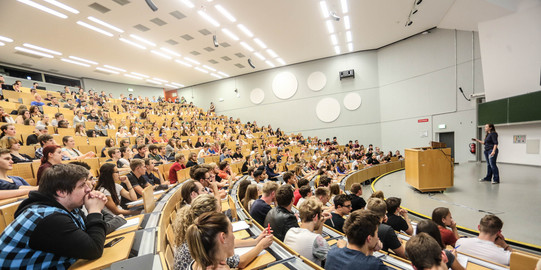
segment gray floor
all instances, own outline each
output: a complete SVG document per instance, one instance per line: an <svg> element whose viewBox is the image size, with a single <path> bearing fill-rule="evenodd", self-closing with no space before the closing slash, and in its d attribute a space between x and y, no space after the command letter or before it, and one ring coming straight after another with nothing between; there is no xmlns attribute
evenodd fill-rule
<svg viewBox="0 0 541 270"><path fill-rule="evenodd" d="M406 183L404 170L383 177L375 185L375 190L383 190L385 197L400 197L404 207L425 215L430 216L434 208L442 206L449 208L457 224L466 228L477 229L478 222L488 212L499 216L504 222L502 233L506 238L541 246L541 167L504 164L499 164L501 183L497 185L493 185L488 182L479 183L478 179L486 175L486 163L469 162L455 166L454 187L448 189L443 193L428 193L422 194ZM371 191L365 190L363 197L370 197Z"/></svg>

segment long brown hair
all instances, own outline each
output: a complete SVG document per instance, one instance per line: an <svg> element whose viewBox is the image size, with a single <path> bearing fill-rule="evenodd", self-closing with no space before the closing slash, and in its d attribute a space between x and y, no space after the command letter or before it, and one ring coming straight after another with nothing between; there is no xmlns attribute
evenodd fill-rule
<svg viewBox="0 0 541 270"><path fill-rule="evenodd" d="M227 217L223 213L211 212L209 213L205 213L195 220L194 224L190 225L187 230L186 235L189 250L191 255L202 269L205 269L209 266L216 266L219 262L213 260L218 249L216 237L219 233L229 234L229 225L230 223Z"/></svg>

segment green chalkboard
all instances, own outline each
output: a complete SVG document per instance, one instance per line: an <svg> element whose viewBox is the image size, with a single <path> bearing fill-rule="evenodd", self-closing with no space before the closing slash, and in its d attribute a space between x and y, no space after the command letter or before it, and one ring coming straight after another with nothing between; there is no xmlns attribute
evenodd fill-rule
<svg viewBox="0 0 541 270"><path fill-rule="evenodd" d="M537 91L539 92L535 92L509 98L509 122L512 123L532 121L541 121L541 91Z"/></svg>
<svg viewBox="0 0 541 270"><path fill-rule="evenodd" d="M488 123L499 124L508 123L508 99L500 99L502 100L497 100L489 102L478 104L478 126L482 126Z"/></svg>

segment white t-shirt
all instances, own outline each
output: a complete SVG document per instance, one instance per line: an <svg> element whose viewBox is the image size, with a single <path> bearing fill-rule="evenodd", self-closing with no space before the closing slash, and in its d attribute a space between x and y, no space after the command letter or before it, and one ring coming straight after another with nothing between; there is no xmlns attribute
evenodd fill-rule
<svg viewBox="0 0 541 270"><path fill-rule="evenodd" d="M121 197L120 193L123 188L120 184L116 183L115 184L115 189L116 195L119 199L120 200L121 198L120 195ZM98 190L101 192L105 195L108 196L113 196L108 190L103 187L102 187Z"/></svg>
<svg viewBox="0 0 541 270"><path fill-rule="evenodd" d="M329 249L329 245L321 235L309 231L309 230L302 228L290 228L286 234L284 239L284 243L291 248L296 251L301 255L309 259L316 264L321 265L322 259L323 261L326 257Z"/></svg>
<svg viewBox="0 0 541 270"><path fill-rule="evenodd" d="M507 251L490 241L482 240L478 238L459 238L454 246L458 246L457 251L481 258L489 261L505 265L509 265L511 252Z"/></svg>

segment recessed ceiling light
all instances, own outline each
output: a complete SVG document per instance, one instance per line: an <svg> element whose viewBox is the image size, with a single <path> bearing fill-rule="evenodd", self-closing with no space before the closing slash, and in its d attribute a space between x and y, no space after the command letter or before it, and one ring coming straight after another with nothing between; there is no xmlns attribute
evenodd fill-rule
<svg viewBox="0 0 541 270"><path fill-rule="evenodd" d="M110 24L100 20L94 17L90 16L89 15L88 19L99 24L117 32L121 33L125 32L123 30L114 26Z"/></svg>
<svg viewBox="0 0 541 270"><path fill-rule="evenodd" d="M130 34L130 38L131 37L148 45L152 46L156 46L156 44L143 38L133 34Z"/></svg>
<svg viewBox="0 0 541 270"><path fill-rule="evenodd" d="M197 65L199 65L201 64L197 61L187 57L184 57L185 60L193 63Z"/></svg>
<svg viewBox="0 0 541 270"><path fill-rule="evenodd" d="M180 54L164 47L161 47L160 50L161 50L172 55L179 57L181 56Z"/></svg>
<svg viewBox="0 0 541 270"><path fill-rule="evenodd" d="M342 13L344 14L348 13L348 5L347 0L341 0Z"/></svg>
<svg viewBox="0 0 541 270"><path fill-rule="evenodd" d="M112 37L113 35L113 34L102 29L91 25L81 21L77 21L77 25L78 24L92 30L100 33L107 36Z"/></svg>
<svg viewBox="0 0 541 270"><path fill-rule="evenodd" d="M171 60L173 58L170 56L155 50L151 50L151 53L155 54L164 58Z"/></svg>
<svg viewBox="0 0 541 270"><path fill-rule="evenodd" d="M327 20L326 23L327 29L329 33L329 34L333 34L334 32L334 27L331 20Z"/></svg>
<svg viewBox="0 0 541 270"><path fill-rule="evenodd" d="M172 88L178 88L174 85L170 84L165 84L165 86Z"/></svg>
<svg viewBox="0 0 541 270"><path fill-rule="evenodd" d="M118 71L122 72L126 72L127 71L121 68L116 67L108 65L104 65L104 67Z"/></svg>
<svg viewBox="0 0 541 270"><path fill-rule="evenodd" d="M91 65L83 63L79 62L64 58L62 58L61 61L62 61L74 64L81 66L87 67L91 67L89 66Z"/></svg>
<svg viewBox="0 0 541 270"><path fill-rule="evenodd" d="M48 58L55 58L52 55L36 51L22 47L15 47L15 50L21 51L32 54Z"/></svg>
<svg viewBox="0 0 541 270"><path fill-rule="evenodd" d="M194 5L191 1L187 0L182 0L180 1L188 7L191 8L195 7L194 6Z"/></svg>
<svg viewBox="0 0 541 270"><path fill-rule="evenodd" d="M119 72L113 70L107 69L100 67L96 67L97 70L103 71L109 73L115 74L119 74Z"/></svg>
<svg viewBox="0 0 541 270"><path fill-rule="evenodd" d="M135 75L140 77L149 78L150 76L134 72L131 72L131 74Z"/></svg>
<svg viewBox="0 0 541 270"><path fill-rule="evenodd" d="M243 25L242 24L238 24L237 27L248 36L251 38L252 36L253 38L253 33L249 30Z"/></svg>
<svg viewBox="0 0 541 270"><path fill-rule="evenodd" d="M184 65L188 67L192 67L192 65L183 61L177 59L174 61L180 64Z"/></svg>
<svg viewBox="0 0 541 270"><path fill-rule="evenodd" d="M271 62L268 60L264 62L266 63L266 64L272 67L275 67L275 65Z"/></svg>
<svg viewBox="0 0 541 270"><path fill-rule="evenodd" d="M168 81L163 79L157 78L154 77L153 80L165 83L168 83Z"/></svg>
<svg viewBox="0 0 541 270"><path fill-rule="evenodd" d="M202 65L203 67L207 69L212 71L216 71L217 70L211 67L206 65Z"/></svg>
<svg viewBox="0 0 541 270"><path fill-rule="evenodd" d="M332 45L337 45L338 41L337 40L336 34L335 36L334 34L330 36Z"/></svg>
<svg viewBox="0 0 541 270"><path fill-rule="evenodd" d="M222 32L223 32L232 39L236 41L238 41L239 40L238 36L237 36L229 30L225 28L222 28Z"/></svg>
<svg viewBox="0 0 541 270"><path fill-rule="evenodd" d="M1 36L0 35L0 39L1 41L10 42L10 43L14 41L13 40L9 38Z"/></svg>
<svg viewBox="0 0 541 270"><path fill-rule="evenodd" d="M214 26L216 27L220 27L220 24L214 19L206 13L204 11L200 10L199 9L198 14Z"/></svg>
<svg viewBox="0 0 541 270"><path fill-rule="evenodd" d="M261 41L260 39L256 38L254 38L254 42L263 49L266 49L267 48L266 44Z"/></svg>
<svg viewBox="0 0 541 270"><path fill-rule="evenodd" d="M124 38L119 38L119 40L126 43L141 49L146 49L146 47L134 42Z"/></svg>
<svg viewBox="0 0 541 270"><path fill-rule="evenodd" d="M195 70L197 70L201 72L206 73L208 74L209 72L208 71L198 67L195 67Z"/></svg>
<svg viewBox="0 0 541 270"><path fill-rule="evenodd" d="M173 82L171 82L171 84L179 87L184 87L184 85L179 83Z"/></svg>
<svg viewBox="0 0 541 270"><path fill-rule="evenodd" d="M52 50L41 47L27 43L24 43L23 46L33 49L41 51L52 54L57 55L62 55L62 53Z"/></svg>
<svg viewBox="0 0 541 270"><path fill-rule="evenodd" d="M5 46L5 43L1 42L0 41L0 46Z"/></svg>
<svg viewBox="0 0 541 270"><path fill-rule="evenodd" d="M251 52L255 51L254 50L251 46L244 42L240 42L241 45L246 49Z"/></svg>
<svg viewBox="0 0 541 270"><path fill-rule="evenodd" d="M329 16L329 11L327 5L325 1L320 1L320 7L322 14L324 18L328 18Z"/></svg>
<svg viewBox="0 0 541 270"><path fill-rule="evenodd" d="M124 74L124 76L140 80L144 79L143 78L129 74Z"/></svg>
<svg viewBox="0 0 541 270"><path fill-rule="evenodd" d="M346 30L349 30L351 28L350 21L350 17L348 16L344 16L344 26Z"/></svg>
<svg viewBox="0 0 541 270"><path fill-rule="evenodd" d="M220 79L223 78L223 77L219 75L214 73L210 73L210 75Z"/></svg>
<svg viewBox="0 0 541 270"><path fill-rule="evenodd" d="M352 36L351 31L347 31L346 34L346 42L351 42L352 40Z"/></svg>
<svg viewBox="0 0 541 270"><path fill-rule="evenodd" d="M336 54L340 54L340 47L338 46L334 46L334 49Z"/></svg>
<svg viewBox="0 0 541 270"><path fill-rule="evenodd" d="M218 74L219 74L225 77L229 77L229 75L223 72L219 71L218 70Z"/></svg>
<svg viewBox="0 0 541 270"><path fill-rule="evenodd" d="M84 62L95 65L99 64L98 63L93 61L81 58L74 56L69 56L70 59L71 57L71 59L79 61Z"/></svg>
<svg viewBox="0 0 541 270"><path fill-rule="evenodd" d="M146 81L154 84L160 85L163 83L160 82L148 79L146 79Z"/></svg>
<svg viewBox="0 0 541 270"><path fill-rule="evenodd" d="M215 8L225 17L230 21L232 22L236 22L236 18L224 8L220 5L215 5Z"/></svg>
<svg viewBox="0 0 541 270"><path fill-rule="evenodd" d="M351 43L349 43L347 44L349 52L352 52L353 50L353 44Z"/></svg>
<svg viewBox="0 0 541 270"><path fill-rule="evenodd" d="M77 10L71 7L59 2L55 0L42 0L56 6L70 12L75 14L79 14L80 12Z"/></svg>
<svg viewBox="0 0 541 270"><path fill-rule="evenodd" d="M272 57L270 58L275 58L279 56L273 51L274 50L268 49L265 51Z"/></svg>
<svg viewBox="0 0 541 270"><path fill-rule="evenodd" d="M265 61L266 59L261 53L257 52L255 52L254 55L258 57L260 60Z"/></svg>
<svg viewBox="0 0 541 270"><path fill-rule="evenodd" d="M53 15L64 19L68 18L68 16L62 13L61 13L49 8L42 5L34 2L30 0L16 0L20 2L31 6Z"/></svg>
<svg viewBox="0 0 541 270"><path fill-rule="evenodd" d="M281 64L281 65L285 65L286 64L284 60L280 58L278 58L275 60Z"/></svg>

